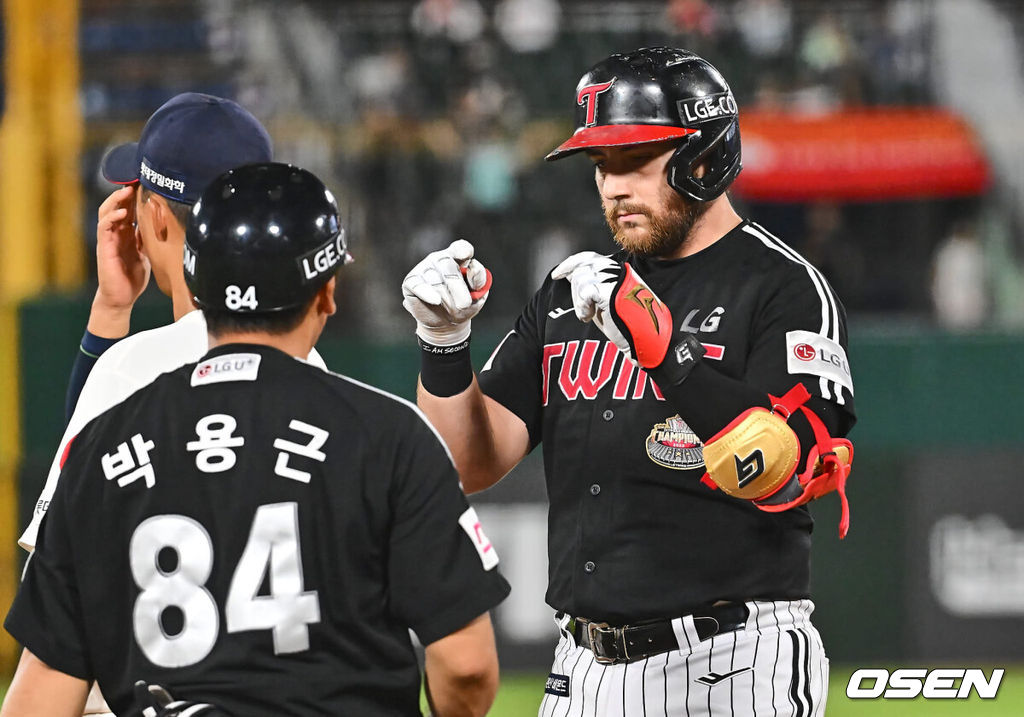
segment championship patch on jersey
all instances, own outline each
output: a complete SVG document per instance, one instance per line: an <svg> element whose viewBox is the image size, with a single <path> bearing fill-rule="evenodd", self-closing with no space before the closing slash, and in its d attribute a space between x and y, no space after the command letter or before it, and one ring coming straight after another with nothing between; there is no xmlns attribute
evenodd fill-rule
<svg viewBox="0 0 1024 717"><path fill-rule="evenodd" d="M842 346L828 338L812 332L800 330L794 330L786 333L787 369L789 374L808 374L818 376L837 383L853 393L853 382L846 353Z"/></svg>
<svg viewBox="0 0 1024 717"><path fill-rule="evenodd" d="M677 414L654 426L646 440L646 448L649 458L657 464L671 469L684 470L704 467L703 445L697 436Z"/></svg>
<svg viewBox="0 0 1024 717"><path fill-rule="evenodd" d="M489 571L499 564L499 559L493 545L483 531L481 523L474 508L470 507L459 517L459 524L470 538L481 560L484 569Z"/></svg>
<svg viewBox="0 0 1024 717"><path fill-rule="evenodd" d="M238 381L253 381L257 380L261 356L254 353L237 353L219 356L199 363L192 372L191 379L191 387L216 383Z"/></svg>

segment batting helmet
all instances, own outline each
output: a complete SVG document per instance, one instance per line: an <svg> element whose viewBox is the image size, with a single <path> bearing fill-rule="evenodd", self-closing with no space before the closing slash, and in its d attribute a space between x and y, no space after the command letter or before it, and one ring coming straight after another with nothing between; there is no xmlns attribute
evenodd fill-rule
<svg viewBox="0 0 1024 717"><path fill-rule="evenodd" d="M340 265L350 260L335 198L319 179L306 170L282 163L261 163L234 169L219 176L204 191L192 211L186 231L184 258L185 280L200 307L226 310L238 313L267 313L299 306L307 302L335 274Z"/></svg>
<svg viewBox="0 0 1024 717"><path fill-rule="evenodd" d="M728 188L742 168L737 106L731 90L719 71L704 59L688 51L662 47L640 49L627 54L615 54L595 65L581 78L576 90L575 132L572 137L547 155L546 160L555 160L589 147L623 146L677 139L682 141L668 164L668 183L677 191L695 200L706 201L716 198ZM701 178L693 175L698 164L704 164L705 170Z"/></svg>

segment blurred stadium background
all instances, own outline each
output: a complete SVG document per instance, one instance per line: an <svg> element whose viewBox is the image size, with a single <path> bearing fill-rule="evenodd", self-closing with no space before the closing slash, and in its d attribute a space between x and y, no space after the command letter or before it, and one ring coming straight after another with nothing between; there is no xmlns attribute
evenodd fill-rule
<svg viewBox="0 0 1024 717"><path fill-rule="evenodd" d="M475 328L478 366L548 270L572 251L610 246L585 162L543 163L542 156L571 130L572 91L582 70L611 52L664 43L698 51L724 71L740 104L745 168L732 194L741 210L787 240L824 271L848 307L860 423L853 434L858 456L850 487L853 529L841 544L836 537L837 500L813 507L818 523L814 564L815 615L834 665L830 714L946 714L937 703L852 703L842 694L849 671L861 666L1000 666L1009 669L999 700L940 706L967 715L1024 714L1020 676L1024 662L1024 410L1024 6L1013 0L649 0L382 0L376 1L160 0L3 0L0 161L0 605L9 605L23 557L16 545L63 428L63 391L95 286L93 252L95 209L111 188L98 177L99 158L114 143L135 138L148 115L168 97L187 89L234 97L268 124L278 158L310 168L337 191L357 261L343 272L343 307L319 345L330 367L412 398L417 368L411 321L400 308L400 277L425 253L466 237L495 274L495 289ZM515 590L497 614L503 664L511 675L494 714L528 714L540 700L553 638L544 592L546 508L538 455L493 490L474 498ZM152 284L133 316L133 331L166 323L170 307ZM14 668L18 646L0 637L0 676Z"/></svg>

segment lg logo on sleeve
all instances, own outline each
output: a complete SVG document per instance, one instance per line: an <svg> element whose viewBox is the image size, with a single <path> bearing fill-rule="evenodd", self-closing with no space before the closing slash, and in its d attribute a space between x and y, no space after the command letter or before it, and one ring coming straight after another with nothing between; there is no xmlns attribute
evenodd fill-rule
<svg viewBox="0 0 1024 717"><path fill-rule="evenodd" d="M968 699L973 689L981 699L995 699L1005 670L1001 668L993 669L990 678L981 669L919 669L901 668L890 673L885 669L858 669L851 675L846 691L847 697L851 699L913 699L920 695L927 699Z"/></svg>

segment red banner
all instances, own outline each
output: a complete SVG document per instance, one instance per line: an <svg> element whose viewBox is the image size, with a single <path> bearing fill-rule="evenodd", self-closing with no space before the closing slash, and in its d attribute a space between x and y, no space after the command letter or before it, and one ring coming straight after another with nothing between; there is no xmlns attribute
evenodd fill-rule
<svg viewBox="0 0 1024 717"><path fill-rule="evenodd" d="M989 165L973 131L962 119L942 109L869 109L820 115L799 115L753 110L740 113L744 168L734 186L740 197L756 201L798 202L821 199L848 201L875 201L976 195L984 192L990 182Z"/></svg>

